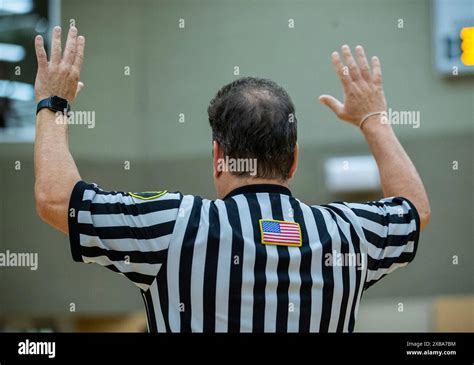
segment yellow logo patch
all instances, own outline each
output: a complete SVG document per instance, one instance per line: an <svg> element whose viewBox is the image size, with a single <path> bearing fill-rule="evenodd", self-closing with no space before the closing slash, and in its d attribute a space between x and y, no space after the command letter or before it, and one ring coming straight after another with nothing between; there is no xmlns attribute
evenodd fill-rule
<svg viewBox="0 0 474 365"><path fill-rule="evenodd" d="M158 198L162 196L167 193L167 190L162 190L164 191L154 191L138 192L134 193L130 192L128 193L133 197L142 200L150 200Z"/></svg>
<svg viewBox="0 0 474 365"><path fill-rule="evenodd" d="M462 51L461 60L465 66L474 66L474 27L466 27L462 29L460 34L462 42L461 43L461 49Z"/></svg>

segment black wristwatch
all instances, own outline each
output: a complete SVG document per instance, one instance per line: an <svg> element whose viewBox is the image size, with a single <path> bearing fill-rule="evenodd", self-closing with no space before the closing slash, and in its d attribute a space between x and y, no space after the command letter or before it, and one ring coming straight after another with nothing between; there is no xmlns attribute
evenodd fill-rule
<svg viewBox="0 0 474 365"><path fill-rule="evenodd" d="M55 112L60 112L64 114L68 114L70 111L70 106L69 102L65 99L58 96L52 96L50 97L42 100L38 103L37 108L36 115L42 108L47 108Z"/></svg>

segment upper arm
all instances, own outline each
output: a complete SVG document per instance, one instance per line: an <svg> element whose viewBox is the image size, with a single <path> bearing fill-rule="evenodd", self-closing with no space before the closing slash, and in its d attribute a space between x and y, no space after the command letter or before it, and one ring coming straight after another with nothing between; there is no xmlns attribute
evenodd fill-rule
<svg viewBox="0 0 474 365"><path fill-rule="evenodd" d="M148 197L139 197L130 193L120 192L109 192L101 190L97 185L80 181L75 186L71 196L68 215L69 232L72 255L75 261L99 264L124 275L145 291L153 281L164 263L165 263L170 242L182 197L181 193L169 193L165 191Z"/></svg>
<svg viewBox="0 0 474 365"><path fill-rule="evenodd" d="M40 185L36 180L35 187L35 200L36 210L41 219L56 229L68 235L68 218L67 214L70 197L74 187L80 179L79 177L74 175L74 174L63 179L60 183L48 184L44 183Z"/></svg>
<svg viewBox="0 0 474 365"><path fill-rule="evenodd" d="M343 213L354 227L360 238L361 243L367 256L367 274L365 288L369 287L382 278L396 269L405 266L414 259L416 253L420 229L420 220L415 206L407 199L399 197L393 197L374 202L368 202L364 204L354 203L336 203L330 204L326 207L338 210Z"/></svg>

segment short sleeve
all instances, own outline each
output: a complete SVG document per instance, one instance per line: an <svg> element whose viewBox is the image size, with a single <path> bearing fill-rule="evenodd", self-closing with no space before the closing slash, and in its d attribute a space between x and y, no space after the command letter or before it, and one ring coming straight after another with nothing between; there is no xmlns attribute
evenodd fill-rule
<svg viewBox="0 0 474 365"><path fill-rule="evenodd" d="M76 262L95 263L105 267L126 277L143 290L147 290L156 277L161 267L166 261L169 245L182 198L182 194L178 193L158 192L130 193L111 191L104 191L95 184L90 184L80 181L75 185L70 199L68 215L69 234L72 256Z"/></svg>
<svg viewBox="0 0 474 365"><path fill-rule="evenodd" d="M416 252L419 238L420 222L416 208L408 199L401 197L392 197L376 201L364 203L333 203L326 206L336 208L347 217L349 223L353 225L360 238L360 242L367 254L367 272L365 288L369 287L398 268L405 266L414 259Z"/></svg>

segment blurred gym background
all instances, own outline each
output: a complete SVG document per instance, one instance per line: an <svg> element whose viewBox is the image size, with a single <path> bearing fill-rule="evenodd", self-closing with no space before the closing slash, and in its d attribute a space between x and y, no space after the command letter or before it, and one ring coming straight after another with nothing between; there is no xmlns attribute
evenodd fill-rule
<svg viewBox="0 0 474 365"><path fill-rule="evenodd" d="M314 204L340 200L364 200L382 197L377 183L367 177L375 173L371 162L357 157L370 154L359 131L338 120L316 100L322 92L341 97L340 86L330 63L330 54L344 44L364 46L368 55L377 55L381 58L387 101L392 110L420 112L420 125L395 125L396 132L423 177L431 201L432 221L422 234L415 262L384 279L364 294L355 331L474 331L473 218L473 67L462 66L459 32L462 26L474 26L474 1L400 0L229 1L99 0L64 1L0 0L0 252L38 253L38 270L22 267L0 267L0 331L144 331L146 326L142 300L137 288L123 278L98 266L73 263L67 237L42 222L35 213L33 159L34 117L33 83L36 70L33 42L35 33L47 36L53 25L76 25L86 38L86 55L81 80L86 84L73 109L95 112L95 126L77 125L70 126L70 145L83 179L111 190L137 191L166 189L213 198L211 151L211 135L206 112L208 103L220 86L238 77L249 75L270 78L286 88L294 100L299 122L300 165L291 189L301 200ZM356 156L358 170L348 177L336 165Z"/></svg>

